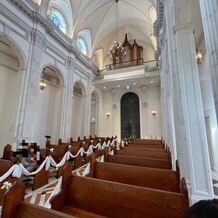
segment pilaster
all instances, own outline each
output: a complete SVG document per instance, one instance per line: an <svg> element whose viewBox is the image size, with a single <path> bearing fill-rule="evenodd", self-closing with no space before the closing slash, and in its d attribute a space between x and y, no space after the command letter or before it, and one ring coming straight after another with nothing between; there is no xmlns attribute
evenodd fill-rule
<svg viewBox="0 0 218 218"><path fill-rule="evenodd" d="M66 64L66 72L67 70L66 76L64 89L63 102L62 114L61 127L61 135L60 133L61 138L65 141L69 141L69 140L72 135L71 136L72 118L72 106L73 84L73 75L75 72L75 61L73 58L69 57Z"/></svg>
<svg viewBox="0 0 218 218"><path fill-rule="evenodd" d="M178 157L183 166L182 174L186 179L189 185L191 197L193 201L203 198L211 198L213 195L209 158L206 135L202 102L201 97L201 93L197 65L195 57L195 45L192 26L189 23L184 25L174 27L175 35L175 41L176 55L178 63L177 75L178 97L178 105L180 109L179 118L179 123L178 123L180 130L179 135L180 141L177 141Z"/></svg>
<svg viewBox="0 0 218 218"><path fill-rule="evenodd" d="M84 108L84 135L88 137L89 137L90 133L90 123L91 117L90 119L91 115L91 86L92 76L90 72L87 72L87 77L86 75L87 83L86 96L84 104L85 107Z"/></svg>
<svg viewBox="0 0 218 218"><path fill-rule="evenodd" d="M41 74L39 67L41 62L42 52L44 48L45 44L45 36L40 33L37 30L33 29L31 33L31 44L29 54L28 66L27 73L27 77L25 81L26 91L26 106L25 110L24 123L22 137L25 138L32 140L34 139L34 130L36 118L38 104L39 98L39 88L38 86L40 78L40 72Z"/></svg>

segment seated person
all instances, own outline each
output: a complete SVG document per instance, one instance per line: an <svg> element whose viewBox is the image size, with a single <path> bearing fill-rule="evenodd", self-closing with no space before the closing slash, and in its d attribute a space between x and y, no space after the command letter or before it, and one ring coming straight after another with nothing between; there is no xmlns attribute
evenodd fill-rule
<svg viewBox="0 0 218 218"><path fill-rule="evenodd" d="M202 200L192 205L188 210L187 218L218 218L218 199L212 199L210 200Z"/></svg>

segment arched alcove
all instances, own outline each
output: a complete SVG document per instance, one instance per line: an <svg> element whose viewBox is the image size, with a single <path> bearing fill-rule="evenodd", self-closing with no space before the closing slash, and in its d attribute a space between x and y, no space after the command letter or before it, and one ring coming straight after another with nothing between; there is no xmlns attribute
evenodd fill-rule
<svg viewBox="0 0 218 218"><path fill-rule="evenodd" d="M72 118L72 136L75 140L76 139L79 137L83 137L84 135L84 125L85 103L84 96L85 93L83 85L79 82L75 82L74 86L73 87L73 99Z"/></svg>
<svg viewBox="0 0 218 218"><path fill-rule="evenodd" d="M96 135L98 135L98 131L99 117L99 99L98 95L94 90L91 95L91 114L90 119L91 117L90 124L90 134L93 138Z"/></svg>
<svg viewBox="0 0 218 218"><path fill-rule="evenodd" d="M134 136L138 138L140 138L140 117L139 102L139 98L136 94L132 92L127 92L129 93L124 94L121 99L121 139L128 138L132 136Z"/></svg>
<svg viewBox="0 0 218 218"><path fill-rule="evenodd" d="M59 70L52 66L47 66L45 67L44 67L41 73L41 79L45 80L46 85L46 89L44 90L39 90L39 99L36 124L35 133L35 134L37 141L41 145L43 145L45 140L45 135L47 135L51 136L51 141L54 142L58 142L56 141L60 138L61 118L62 107L63 95L63 79L61 74Z"/></svg>
<svg viewBox="0 0 218 218"><path fill-rule="evenodd" d="M23 74L22 70L24 62L22 55L20 53L19 48L17 48L15 44L7 39L0 37L0 79L1 83L0 88L0 115L1 113L0 120L1 125L0 128L0 156L1 156L4 145L8 144L8 143L12 144L14 137L16 125L16 120L19 113L18 105L20 97L21 83Z"/></svg>

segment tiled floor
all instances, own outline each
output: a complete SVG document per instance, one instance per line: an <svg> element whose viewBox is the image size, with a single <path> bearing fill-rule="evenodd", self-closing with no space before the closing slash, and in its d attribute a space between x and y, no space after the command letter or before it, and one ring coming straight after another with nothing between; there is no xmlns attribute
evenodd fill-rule
<svg viewBox="0 0 218 218"><path fill-rule="evenodd" d="M49 180L49 184L46 185L34 191L33 191L30 189L28 189L26 190L27 194L25 196L25 201L33 204L37 204L41 206L45 206L43 205L45 204L52 193L57 183L58 179L54 178L50 178Z"/></svg>

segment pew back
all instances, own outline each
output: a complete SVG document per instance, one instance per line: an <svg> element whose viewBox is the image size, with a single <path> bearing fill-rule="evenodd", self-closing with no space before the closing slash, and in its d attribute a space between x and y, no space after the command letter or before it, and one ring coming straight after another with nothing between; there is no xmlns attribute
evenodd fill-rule
<svg viewBox="0 0 218 218"><path fill-rule="evenodd" d="M12 166L12 162L13 161L9 160L0 159L0 176L1 176L7 172L10 168Z"/></svg>
<svg viewBox="0 0 218 218"><path fill-rule="evenodd" d="M130 148L126 147L122 150L119 150L114 153L118 155L131 156L137 157L150 158L167 159L169 159L169 156L165 150L157 149L144 149Z"/></svg>
<svg viewBox="0 0 218 218"><path fill-rule="evenodd" d="M94 168L92 173L92 177L100 179L106 180L133 185L163 190L180 193L180 191L179 187L180 179L178 174L176 171L161 169L149 168L147 167L129 166L121 164L108 163L104 162L100 162L96 161L94 164Z"/></svg>
<svg viewBox="0 0 218 218"><path fill-rule="evenodd" d="M184 218L187 209L187 205L183 195L176 193L169 192L146 188L140 187L97 179L85 177L71 176L69 181L67 194L65 202L66 205L88 211L97 214L104 216L116 218L117 217L131 217L162 218L167 218L171 217Z"/></svg>
<svg viewBox="0 0 218 218"><path fill-rule="evenodd" d="M107 162L123 164L139 166L145 167L149 167L165 169L172 169L171 160L169 159L158 159L146 158L136 157L120 155L112 155L108 154L106 160Z"/></svg>

